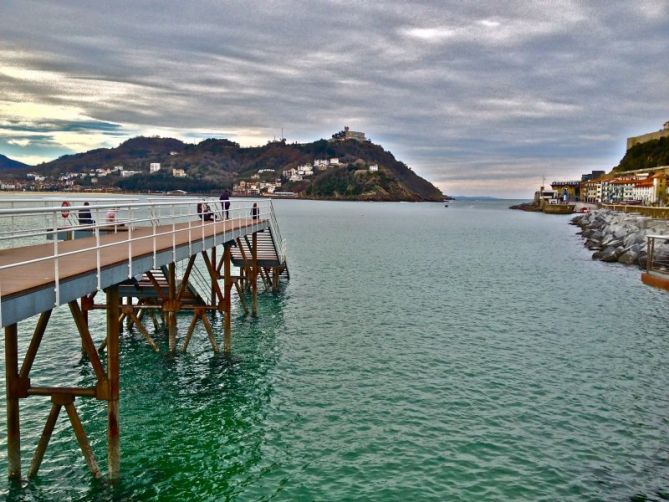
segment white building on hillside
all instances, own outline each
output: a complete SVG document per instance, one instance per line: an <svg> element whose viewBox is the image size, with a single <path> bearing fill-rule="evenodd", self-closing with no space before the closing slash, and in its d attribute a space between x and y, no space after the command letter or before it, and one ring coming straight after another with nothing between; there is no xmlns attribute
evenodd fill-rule
<svg viewBox="0 0 669 502"><path fill-rule="evenodd" d="M187 176L185 170L183 169L173 168L172 171L172 176L174 177L178 177L182 178Z"/></svg>
<svg viewBox="0 0 669 502"><path fill-rule="evenodd" d="M319 170L323 170L327 169L328 165L328 160L324 159L316 159L313 164L316 169Z"/></svg>
<svg viewBox="0 0 669 502"><path fill-rule="evenodd" d="M150 163L149 168L149 172L152 174L160 171L161 169L161 164L159 163Z"/></svg>
<svg viewBox="0 0 669 502"><path fill-rule="evenodd" d="M313 175L313 169L311 165L309 164L305 164L297 167L297 173L300 175L305 176L309 176Z"/></svg>
<svg viewBox="0 0 669 502"><path fill-rule="evenodd" d="M282 173L284 177L289 179L292 176L296 174L297 174L297 170L293 168L285 170L284 169Z"/></svg>
<svg viewBox="0 0 669 502"><path fill-rule="evenodd" d="M373 164L369 165L369 172L377 172L379 169L378 164Z"/></svg>

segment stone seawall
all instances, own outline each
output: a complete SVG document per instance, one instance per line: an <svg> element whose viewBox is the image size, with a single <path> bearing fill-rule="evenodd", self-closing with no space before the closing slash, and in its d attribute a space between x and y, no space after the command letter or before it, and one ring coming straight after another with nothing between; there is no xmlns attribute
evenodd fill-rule
<svg viewBox="0 0 669 502"><path fill-rule="evenodd" d="M646 268L647 252L647 235L669 235L669 221L654 219L638 215L607 210L597 210L592 212L573 217L570 223L578 226L582 229L580 233L585 240L585 246L594 251L592 258L608 262L618 262L629 265L637 265L642 268ZM655 249L655 256L660 258L665 256L669 258L669 243L657 241Z"/></svg>

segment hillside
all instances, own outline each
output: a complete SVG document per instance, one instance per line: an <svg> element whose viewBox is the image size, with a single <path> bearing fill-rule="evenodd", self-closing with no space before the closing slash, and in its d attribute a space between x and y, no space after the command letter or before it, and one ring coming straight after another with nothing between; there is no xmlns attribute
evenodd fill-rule
<svg viewBox="0 0 669 502"><path fill-rule="evenodd" d="M237 143L224 139L208 139L196 144L188 144L172 138L138 137L126 141L116 148L100 149L73 155L68 155L36 167L35 171L54 179L65 173L80 173L102 168L121 166L126 170L140 171L136 175L123 178L117 172L97 179L98 186L116 186L126 190L157 190L216 191L244 179L257 178L259 170L264 170L262 179L271 180L281 178L284 170L311 163L316 159L339 158L341 165L337 168L315 173L313 177L303 182L291 183L284 178L281 190L295 191L312 198L358 198L368 200L380 200L441 201L443 194L430 183L416 174L382 147L369 142L320 140L304 144L288 144L284 141L272 142L260 147L240 147ZM149 163L161 163L161 172L149 175ZM379 165L379 171L362 176L362 171L372 164ZM187 177L179 178L171 176L172 169L183 169ZM79 183L86 184L87 180L83 178Z"/></svg>
<svg viewBox="0 0 669 502"><path fill-rule="evenodd" d="M9 158L1 154L0 155L0 169L25 169L31 166L15 160Z"/></svg>
<svg viewBox="0 0 669 502"><path fill-rule="evenodd" d="M669 137L665 137L659 139L653 140L638 144L629 149L621 160L619 165L613 168L613 172L621 172L669 165Z"/></svg>

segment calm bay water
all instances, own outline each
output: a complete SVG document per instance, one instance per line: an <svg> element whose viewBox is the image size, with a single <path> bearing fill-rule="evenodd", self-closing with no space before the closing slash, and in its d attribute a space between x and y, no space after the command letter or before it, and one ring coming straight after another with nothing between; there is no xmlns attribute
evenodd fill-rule
<svg viewBox="0 0 669 502"><path fill-rule="evenodd" d="M669 342L667 294L641 285L638 269L592 261L567 218L506 210L508 202L454 202L448 209L439 204L314 202L285 200L275 203L282 232L288 241L291 280L281 295L262 295L257 319L235 315L232 356L213 356L203 331L196 331L187 355L154 354L137 334L125 335L122 342L121 438L123 479L115 486L91 479L63 412L37 479L19 486L0 480L0 495L17 500L126 500L130 499L199 500L406 500L627 500L636 496L656 500L669 499ZM47 385L91 385L94 374L80 359L78 338L70 319L62 311L54 318L35 363L32 383ZM25 471L49 410L48 399L35 397L21 401ZM101 466L106 469L105 403L82 398L77 405ZM6 424L0 428L0 471L6 472ZM25 351L34 322L20 325L20 352ZM92 319L94 339L103 338L104 319L97 312ZM179 321L182 336L190 319L184 315ZM215 318L213 323L220 333L222 318ZM156 335L166 349L166 333Z"/></svg>

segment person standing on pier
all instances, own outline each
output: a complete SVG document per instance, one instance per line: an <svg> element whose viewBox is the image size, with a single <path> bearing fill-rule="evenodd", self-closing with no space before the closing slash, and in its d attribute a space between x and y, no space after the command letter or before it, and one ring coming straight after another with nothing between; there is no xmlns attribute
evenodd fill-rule
<svg viewBox="0 0 669 502"><path fill-rule="evenodd" d="M251 211L252 219L254 220L258 220L259 218L259 211L258 204L254 202Z"/></svg>
<svg viewBox="0 0 669 502"><path fill-rule="evenodd" d="M96 222L92 219L92 216L88 201L84 203L85 208L80 209L78 213L78 221L80 225L91 225Z"/></svg>
<svg viewBox="0 0 669 502"><path fill-rule="evenodd" d="M230 198L230 193L228 189L226 187L220 196L219 201L220 199L222 209L224 213L224 217L225 219L229 219Z"/></svg>

